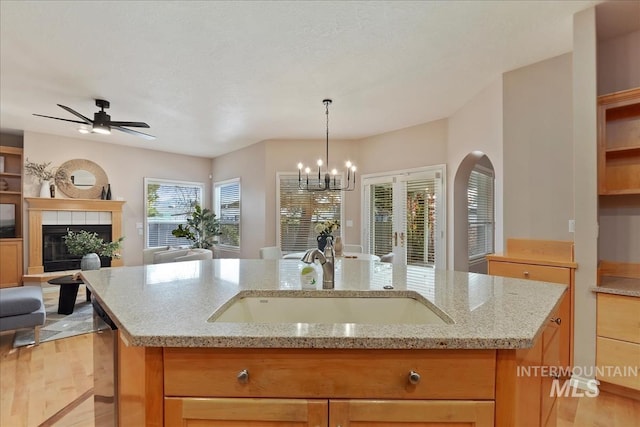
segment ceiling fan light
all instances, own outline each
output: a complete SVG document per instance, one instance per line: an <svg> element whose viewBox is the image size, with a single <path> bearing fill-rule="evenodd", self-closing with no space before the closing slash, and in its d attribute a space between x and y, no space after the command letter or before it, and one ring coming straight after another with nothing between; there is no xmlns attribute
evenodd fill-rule
<svg viewBox="0 0 640 427"><path fill-rule="evenodd" d="M80 126L82 127L78 128L78 132L82 134L87 134L91 133L91 130L84 126Z"/></svg>
<svg viewBox="0 0 640 427"><path fill-rule="evenodd" d="M92 128L92 132L106 135L108 135L112 132L110 132L110 127L106 125L98 123L94 123Z"/></svg>

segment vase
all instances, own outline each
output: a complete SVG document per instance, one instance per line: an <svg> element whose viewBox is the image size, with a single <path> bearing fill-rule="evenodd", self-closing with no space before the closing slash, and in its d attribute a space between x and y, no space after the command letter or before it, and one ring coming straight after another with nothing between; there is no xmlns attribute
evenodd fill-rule
<svg viewBox="0 0 640 427"><path fill-rule="evenodd" d="M110 184L108 184L107 189L106 196L106 200L111 200L112 198L112 194Z"/></svg>
<svg viewBox="0 0 640 427"><path fill-rule="evenodd" d="M49 182L45 182L47 181L41 183L40 192L39 196L42 198L49 198L51 197L50 193Z"/></svg>
<svg viewBox="0 0 640 427"><path fill-rule="evenodd" d="M101 262L99 256L95 253L90 253L83 256L81 260L81 270L85 271L88 270L99 270L101 266Z"/></svg>
<svg viewBox="0 0 640 427"><path fill-rule="evenodd" d="M335 238L334 247L335 255L338 256L342 256L343 254L343 245L342 241L341 236L336 236Z"/></svg>
<svg viewBox="0 0 640 427"><path fill-rule="evenodd" d="M51 198L55 198L55 186L54 184L50 184L49 186L50 196Z"/></svg>
<svg viewBox="0 0 640 427"><path fill-rule="evenodd" d="M101 200L105 200L106 198L106 191L104 185L102 188L101 194L100 196Z"/></svg>
<svg viewBox="0 0 640 427"><path fill-rule="evenodd" d="M318 248L320 251L324 251L327 241L327 237L329 237L329 235L323 234L317 236L317 240Z"/></svg>

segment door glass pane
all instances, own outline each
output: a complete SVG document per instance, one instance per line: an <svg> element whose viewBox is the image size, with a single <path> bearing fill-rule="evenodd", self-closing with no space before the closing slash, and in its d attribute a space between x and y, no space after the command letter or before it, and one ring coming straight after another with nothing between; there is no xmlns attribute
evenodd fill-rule
<svg viewBox="0 0 640 427"><path fill-rule="evenodd" d="M382 184L375 184L370 186L370 219L369 217L370 228L369 232L370 240L369 244L370 252L376 255L381 256L393 251L392 244L393 220L393 183L384 183Z"/></svg>
<svg viewBox="0 0 640 427"><path fill-rule="evenodd" d="M405 226L406 232L405 243L406 249L407 265L431 265L435 264L436 251L436 233L437 229L436 216L436 180L432 178L407 181L406 184Z"/></svg>

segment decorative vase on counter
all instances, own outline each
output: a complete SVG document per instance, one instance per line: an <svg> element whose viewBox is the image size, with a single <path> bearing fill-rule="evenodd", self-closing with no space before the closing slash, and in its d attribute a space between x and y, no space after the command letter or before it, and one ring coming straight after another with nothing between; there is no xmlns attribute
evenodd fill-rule
<svg viewBox="0 0 640 427"><path fill-rule="evenodd" d="M100 270L101 264L100 257L95 253L90 253L83 256L81 260L81 270Z"/></svg>
<svg viewBox="0 0 640 427"><path fill-rule="evenodd" d="M49 198L51 197L49 185L50 185L48 181L45 181L41 183L40 192L39 196L42 198Z"/></svg>
<svg viewBox="0 0 640 427"><path fill-rule="evenodd" d="M112 198L112 194L110 184L108 184L106 195L106 200L111 200Z"/></svg>
<svg viewBox="0 0 640 427"><path fill-rule="evenodd" d="M105 200L106 198L106 191L104 185L102 188L101 194L100 196L101 200Z"/></svg>
<svg viewBox="0 0 640 427"><path fill-rule="evenodd" d="M335 255L338 256L343 256L343 245L342 241L341 236L336 236L335 238L334 247Z"/></svg>
<svg viewBox="0 0 640 427"><path fill-rule="evenodd" d="M51 198L55 198L55 188L56 188L54 184L50 184L49 187L50 196Z"/></svg>
<svg viewBox="0 0 640 427"><path fill-rule="evenodd" d="M324 251L325 246L326 246L328 234L321 234L317 236L317 240L318 248L320 251Z"/></svg>

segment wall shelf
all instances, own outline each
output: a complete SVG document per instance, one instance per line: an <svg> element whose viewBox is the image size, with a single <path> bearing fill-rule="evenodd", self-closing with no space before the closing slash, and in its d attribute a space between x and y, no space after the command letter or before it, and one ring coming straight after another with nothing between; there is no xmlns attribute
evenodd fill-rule
<svg viewBox="0 0 640 427"><path fill-rule="evenodd" d="M640 88L636 88L598 97L598 190L600 195L640 194Z"/></svg>

